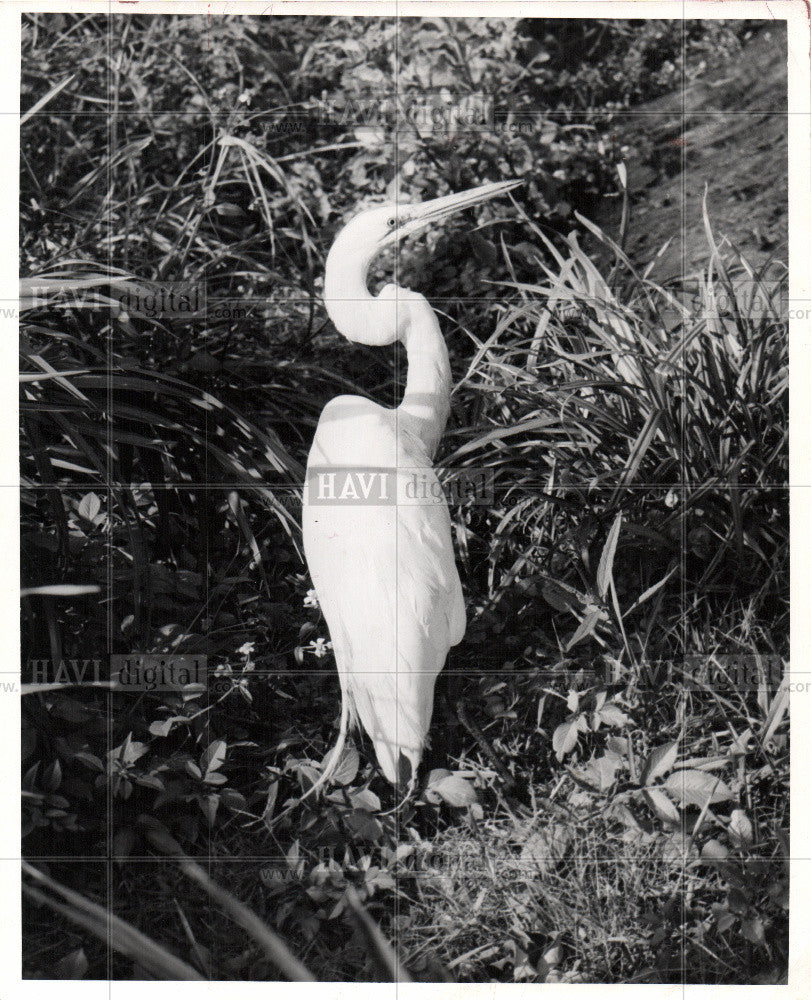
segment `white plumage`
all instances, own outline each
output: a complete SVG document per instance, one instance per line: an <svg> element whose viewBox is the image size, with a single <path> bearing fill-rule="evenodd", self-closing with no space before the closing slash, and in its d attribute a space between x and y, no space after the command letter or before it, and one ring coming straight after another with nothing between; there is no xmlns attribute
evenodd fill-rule
<svg viewBox="0 0 811 1000"><path fill-rule="evenodd" d="M401 340L407 351L408 373L403 403L392 410L358 396L339 396L324 407L309 455L303 514L304 552L334 648L343 696L340 738L319 783L326 779L340 756L349 722L359 722L372 740L380 767L390 783L414 782L425 744L432 715L435 682L451 647L461 641L465 630L464 600L453 553L450 516L431 462L449 415L451 376L447 350L434 312L423 295L390 284L374 297L365 286L369 264L380 250L450 214L511 189L516 182L500 182L418 205L384 206L361 213L340 232L327 259L324 302L337 329L352 342L383 346Z"/></svg>
<svg viewBox="0 0 811 1000"><path fill-rule="evenodd" d="M351 477L355 469L387 469L387 495L399 497L397 505L344 503L313 505L306 499L303 519L305 552L312 580L328 625L350 718L359 721L372 740L381 770L392 784L416 774L430 723L435 681L444 664L449 648L461 641L465 630L464 600L453 556L450 519L446 503L415 502L406 494L415 477L438 490L438 482L421 441L398 424L397 413L356 397L338 397L324 409L310 455L310 467L349 466ZM401 751L409 762L411 771L404 774L399 761Z"/></svg>

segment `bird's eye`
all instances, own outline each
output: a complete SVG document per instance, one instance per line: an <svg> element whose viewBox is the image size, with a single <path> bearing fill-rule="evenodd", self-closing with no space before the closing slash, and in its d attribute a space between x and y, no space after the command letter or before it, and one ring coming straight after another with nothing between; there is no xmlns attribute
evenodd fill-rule
<svg viewBox="0 0 811 1000"><path fill-rule="evenodd" d="M386 223L387 227L392 228L394 228L397 224L397 219L394 217L390 217L387 221Z"/></svg>

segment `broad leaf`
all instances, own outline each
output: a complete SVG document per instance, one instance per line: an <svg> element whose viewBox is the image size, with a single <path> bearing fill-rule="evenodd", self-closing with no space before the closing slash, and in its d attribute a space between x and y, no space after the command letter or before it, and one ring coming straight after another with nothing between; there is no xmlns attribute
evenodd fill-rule
<svg viewBox="0 0 811 1000"><path fill-rule="evenodd" d="M680 820L680 815L677 809L664 793L657 788L646 788L642 791L649 806L657 817L664 822L670 824L677 824Z"/></svg>
<svg viewBox="0 0 811 1000"><path fill-rule="evenodd" d="M715 839L709 839L703 846L701 850L701 858L707 860L721 861L726 860L729 854L727 848Z"/></svg>
<svg viewBox="0 0 811 1000"><path fill-rule="evenodd" d="M345 786L351 783L355 778L358 772L360 763L360 758L357 750L353 747L347 747L344 750L337 764L332 776L332 780L337 784Z"/></svg>
<svg viewBox="0 0 811 1000"><path fill-rule="evenodd" d="M99 498L96 494L91 492L85 495L78 504L77 513L84 519L92 523L94 522L101 509L101 502Z"/></svg>
<svg viewBox="0 0 811 1000"><path fill-rule="evenodd" d="M733 793L723 781L708 772L687 769L673 772L665 781L664 787L674 799L686 805L690 804L702 808L708 803L713 804L730 800L735 797Z"/></svg>
<svg viewBox="0 0 811 1000"><path fill-rule="evenodd" d="M440 795L445 802L452 806L457 807L469 806L478 801L472 784L461 776L451 775L433 783L431 787L433 791Z"/></svg>
<svg viewBox="0 0 811 1000"><path fill-rule="evenodd" d="M734 809L731 813L729 823L727 830L733 845L738 848L750 846L753 843L754 837L753 825L746 813L740 809Z"/></svg>
<svg viewBox="0 0 811 1000"><path fill-rule="evenodd" d="M641 785L649 785L658 777L668 773L672 768L678 755L678 743L674 741L655 748L648 757L643 767L640 779Z"/></svg>
<svg viewBox="0 0 811 1000"><path fill-rule="evenodd" d="M607 702L597 713L600 719L607 724L616 727L623 727L628 724L629 720L627 716L614 702Z"/></svg>
<svg viewBox="0 0 811 1000"><path fill-rule="evenodd" d="M575 717L559 725L554 732L552 744L558 760L560 760L576 746L579 732L579 717Z"/></svg>

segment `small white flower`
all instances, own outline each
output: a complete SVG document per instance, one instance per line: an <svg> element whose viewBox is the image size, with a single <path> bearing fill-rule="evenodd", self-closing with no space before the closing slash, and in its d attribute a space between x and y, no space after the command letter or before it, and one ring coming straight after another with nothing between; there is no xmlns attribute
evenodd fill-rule
<svg viewBox="0 0 811 1000"><path fill-rule="evenodd" d="M328 651L332 649L332 644L324 638L320 636L312 645L311 652L318 658L322 658L327 655Z"/></svg>
<svg viewBox="0 0 811 1000"><path fill-rule="evenodd" d="M241 655L246 657L246 658L252 655L254 651L254 642L246 642L236 651Z"/></svg>
<svg viewBox="0 0 811 1000"><path fill-rule="evenodd" d="M250 91L244 91L238 98L238 103L250 105L251 101L251 95Z"/></svg>
<svg viewBox="0 0 811 1000"><path fill-rule="evenodd" d="M303 603L305 607L319 608L318 598L315 589L309 589L304 599Z"/></svg>

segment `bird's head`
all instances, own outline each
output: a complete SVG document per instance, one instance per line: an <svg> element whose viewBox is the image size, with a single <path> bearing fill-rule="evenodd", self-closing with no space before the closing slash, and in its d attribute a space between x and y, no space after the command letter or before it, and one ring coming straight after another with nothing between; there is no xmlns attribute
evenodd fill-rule
<svg viewBox="0 0 811 1000"><path fill-rule="evenodd" d="M417 234L467 208L475 206L509 191L523 183L520 179L487 184L462 192L447 195L418 204L389 204L369 209L361 213L348 223L344 231L352 240L379 252L407 237Z"/></svg>
<svg viewBox="0 0 811 1000"><path fill-rule="evenodd" d="M360 330L359 319L360 303L371 298L366 287L366 277L370 264L377 254L410 236L417 234L463 210L504 194L522 184L520 180L491 182L463 192L450 194L418 204L387 204L364 210L357 215L340 231L327 258L324 295L327 308L342 333L353 341L374 344L391 343L395 337L391 331L381 329L379 319L372 320L373 330ZM371 313L365 314L371 321Z"/></svg>

